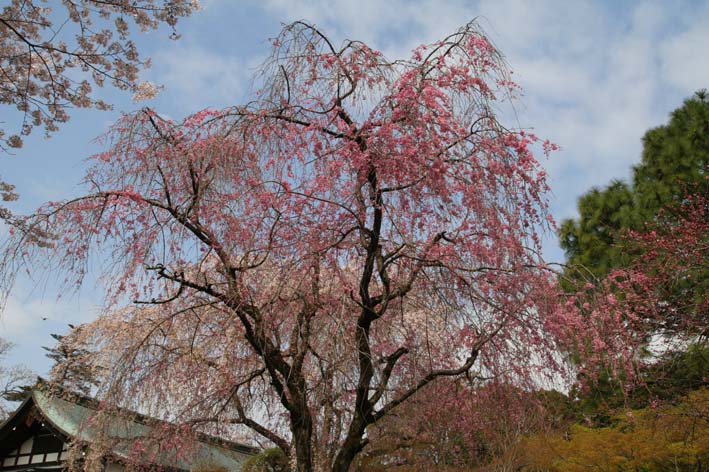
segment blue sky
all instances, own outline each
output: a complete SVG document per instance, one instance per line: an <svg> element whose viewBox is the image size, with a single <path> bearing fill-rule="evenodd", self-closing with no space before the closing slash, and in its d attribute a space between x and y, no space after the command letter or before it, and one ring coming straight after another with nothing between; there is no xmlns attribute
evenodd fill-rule
<svg viewBox="0 0 709 472"><path fill-rule="evenodd" d="M50 139L44 139L41 132L35 132L13 156L0 156L0 175L17 186L22 198L12 207L17 213L28 212L47 200L59 200L79 194L86 158L101 148L91 141L105 131L121 112L147 105L174 119L206 107L223 107L243 102L249 98L252 74L269 50L268 38L277 35L282 24L301 19L314 23L336 41L359 38L391 58L406 57L414 46L440 39L475 17L507 59L525 93L507 126L533 128L537 134L563 146L545 163L552 183L551 208L556 220L574 216L576 199L591 187L604 185L614 178L628 178L632 166L640 160L641 136L647 129L665 123L668 113L699 88L709 88L709 61L705 52L709 39L709 2L673 1L533 1L497 0L460 1L446 0L319 0L307 1L279 0L202 0L204 9L179 24L180 40L171 41L167 30L134 36L145 55L152 57L153 65L142 77L166 86L159 98L135 105L128 94L106 89L100 95L115 105L114 112L80 110ZM67 323L78 323L93 318L101 301L101 285L86 285L78 295L59 299L52 283L36 287L27 281L19 282L0 320L0 335L17 344L9 362L23 363L43 375L50 365L39 346L53 344L49 332L65 332ZM545 256L558 262L564 258L552 234L545 241ZM1 107L0 120L9 131L20 118L13 110Z"/></svg>

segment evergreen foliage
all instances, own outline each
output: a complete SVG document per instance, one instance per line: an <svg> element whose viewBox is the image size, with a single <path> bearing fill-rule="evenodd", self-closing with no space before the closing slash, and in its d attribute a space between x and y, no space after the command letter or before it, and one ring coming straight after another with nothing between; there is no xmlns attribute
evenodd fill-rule
<svg viewBox="0 0 709 472"><path fill-rule="evenodd" d="M642 230L645 223L653 220L661 209L681 202L685 195L692 194L706 195L709 191L707 168L709 164L709 102L706 90L700 90L684 102L683 106L671 113L669 123L647 131L643 138L642 162L633 168L632 184L615 180L603 189L594 188L580 198L578 204L579 218L564 220L559 233L561 246L565 251L569 268L565 275L569 281L605 276L612 268L627 266L634 256L617 245L623 230ZM574 289L577 283L567 281L567 288Z"/></svg>
<svg viewBox="0 0 709 472"><path fill-rule="evenodd" d="M50 334L56 341L55 347L43 347L47 352L45 356L55 361L51 371L52 380L74 391L89 395L93 387L98 385L94 366L90 362L91 353L73 341L73 339L81 328L68 324L71 330L68 335Z"/></svg>

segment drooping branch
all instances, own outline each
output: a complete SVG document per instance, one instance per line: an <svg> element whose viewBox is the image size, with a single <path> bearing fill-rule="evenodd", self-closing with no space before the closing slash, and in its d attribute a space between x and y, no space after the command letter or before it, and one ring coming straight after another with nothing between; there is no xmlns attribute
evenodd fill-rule
<svg viewBox="0 0 709 472"><path fill-rule="evenodd" d="M474 365L479 353L479 349L474 349L464 363L460 367L452 369L442 369L431 371L425 376L413 387L404 392L372 414L372 422L378 421L392 410L405 401L417 392L436 379L442 377L448 377L460 375L469 371Z"/></svg>
<svg viewBox="0 0 709 472"><path fill-rule="evenodd" d="M86 182L92 189L87 197L46 207L32 222L60 236L48 251L19 238L12 256L27 261L45 251L44 264L73 273L80 282L95 247L107 249L105 276L114 310L125 294L144 302L118 314L109 310L84 332L108 366L120 359L105 380L114 400L137 403L148 397L179 405L172 418L195 427L206 423L247 429L291 453L302 472L319 468L345 472L368 441L368 428L440 378L464 377L477 361L489 377L529 380L532 364L549 360L561 327L575 323L547 317L557 313L548 300L555 280L538 266L536 231L546 223L545 177L529 149L536 137L494 125L493 102L511 86L497 51L470 24L443 42L415 50L410 60L390 62L362 43L348 40L339 50L318 29L296 22L274 41L274 54L264 68L264 91L250 104L221 111L205 110L176 123L147 110L123 117L105 138L110 148L94 158ZM120 362L125 351L133 360L128 367Z"/></svg>

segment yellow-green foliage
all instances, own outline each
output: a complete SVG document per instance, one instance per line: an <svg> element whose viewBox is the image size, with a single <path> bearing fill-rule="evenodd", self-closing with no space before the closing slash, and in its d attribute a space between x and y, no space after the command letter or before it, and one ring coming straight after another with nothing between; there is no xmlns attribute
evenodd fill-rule
<svg viewBox="0 0 709 472"><path fill-rule="evenodd" d="M677 404L631 411L615 417L614 426L597 428L574 425L565 434L538 434L527 439L523 445L526 466L522 470L530 471L569 472L598 471L618 472L629 471L638 472L685 471L707 470L709 466L709 388L703 388L688 394Z"/></svg>

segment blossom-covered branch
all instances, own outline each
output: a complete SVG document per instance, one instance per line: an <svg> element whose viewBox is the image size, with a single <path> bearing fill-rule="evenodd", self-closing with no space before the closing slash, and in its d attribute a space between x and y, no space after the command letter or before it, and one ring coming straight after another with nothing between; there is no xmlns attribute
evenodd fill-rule
<svg viewBox="0 0 709 472"><path fill-rule="evenodd" d="M285 449L300 471L322 470L345 471L369 440L368 429L439 378L491 379L528 388L566 372L558 343L580 314L576 311L560 312L555 275L541 259L538 233L548 227L545 173L531 151L535 144L548 151L555 147L522 130L509 130L498 122L493 111L517 93L500 54L472 22L436 44L418 47L408 60L390 61L361 42L347 41L338 49L315 27L297 22L284 28L262 70L262 89L252 103L219 111L205 110L176 123L147 110L124 116L104 138L107 151L96 156L86 179L87 196L73 201L50 203L25 221L33 229L57 236L41 247L20 232L5 253L3 272L7 286L18 269L26 267L34 274L57 269L69 275L68 283L81 284L94 251L101 251L109 309L97 320L82 328L83 342L91 346L106 369L102 393L107 402L136 407L183 425L208 427L221 434L243 434L243 427ZM138 305L120 307L126 299L142 301Z"/></svg>

